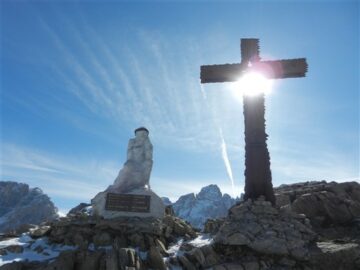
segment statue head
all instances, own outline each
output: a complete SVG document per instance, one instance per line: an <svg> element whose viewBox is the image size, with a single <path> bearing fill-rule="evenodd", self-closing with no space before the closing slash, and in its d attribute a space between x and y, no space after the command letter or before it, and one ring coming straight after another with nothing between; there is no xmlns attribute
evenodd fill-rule
<svg viewBox="0 0 360 270"><path fill-rule="evenodd" d="M144 127L140 127L136 129L135 130L134 132L136 137L147 137L149 133L148 129L147 129Z"/></svg>

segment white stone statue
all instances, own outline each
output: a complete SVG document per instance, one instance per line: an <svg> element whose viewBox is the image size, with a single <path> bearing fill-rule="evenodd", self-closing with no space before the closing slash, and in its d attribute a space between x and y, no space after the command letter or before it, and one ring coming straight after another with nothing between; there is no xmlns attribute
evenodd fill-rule
<svg viewBox="0 0 360 270"><path fill-rule="evenodd" d="M113 185L109 186L107 190L108 192L125 193L135 189L142 188L150 188L149 181L153 163L152 157L153 151L153 147L150 141L148 136L149 132L146 128L142 127L135 130L135 138L130 139L128 144L127 155L127 160L115 180Z"/></svg>
<svg viewBox="0 0 360 270"><path fill-rule="evenodd" d="M127 160L118 175L113 184L109 186L106 190L98 193L91 201L93 209L93 214L96 216L101 216L107 219L119 217L148 217L163 218L165 211L165 207L160 197L150 189L149 181L153 162L152 158L153 148L148 136L149 132L146 128L142 127L135 130L135 137L129 140L127 155ZM150 197L150 208L149 212L124 211L108 210L106 208L107 195L110 193L117 194L122 194L148 196Z"/></svg>

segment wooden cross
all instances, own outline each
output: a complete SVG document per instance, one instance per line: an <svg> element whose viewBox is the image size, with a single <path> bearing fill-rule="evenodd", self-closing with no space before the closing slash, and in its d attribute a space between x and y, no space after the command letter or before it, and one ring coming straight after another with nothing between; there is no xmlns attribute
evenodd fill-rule
<svg viewBox="0 0 360 270"><path fill-rule="evenodd" d="M243 99L245 130L245 194L244 199L251 199L256 200L258 197L263 196L274 205L275 199L272 183L270 165L270 158L266 141L268 136L265 132L265 120L264 116L265 112L264 93L253 96L244 96ZM207 65L201 66L201 83L230 82L238 81L243 75L249 72L255 72L260 73L265 77L269 79L276 79L305 77L308 67L305 58L270 61L261 61L259 55L259 39L241 39L241 63L237 64L211 65Z"/></svg>

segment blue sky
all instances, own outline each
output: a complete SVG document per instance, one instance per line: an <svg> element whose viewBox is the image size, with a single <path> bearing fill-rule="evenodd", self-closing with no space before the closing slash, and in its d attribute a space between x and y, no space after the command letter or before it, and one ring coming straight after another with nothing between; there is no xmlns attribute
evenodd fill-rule
<svg viewBox="0 0 360 270"><path fill-rule="evenodd" d="M359 181L359 3L355 1L307 2L268 1L160 2L137 2L1 1L1 180L16 180L40 187L49 194L61 211L65 211L80 202L89 200L112 183L125 160L127 143L135 128L145 125L150 131L150 137L154 147L154 165L150 184L159 195L175 199L182 194L199 191L202 186L216 183L225 193L239 195L244 185L244 135L242 101L235 98L228 84L208 84L201 87L199 81L200 64L240 63L240 38L252 37L259 38L262 58L269 60L306 57L309 65L307 78L277 80L266 100L267 131L274 185L311 180ZM226 168L222 140L224 141L235 184L234 193Z"/></svg>

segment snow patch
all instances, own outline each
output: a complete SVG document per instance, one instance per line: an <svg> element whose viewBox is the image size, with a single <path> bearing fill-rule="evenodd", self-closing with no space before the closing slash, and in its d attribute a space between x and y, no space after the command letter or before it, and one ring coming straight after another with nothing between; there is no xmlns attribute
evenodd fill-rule
<svg viewBox="0 0 360 270"><path fill-rule="evenodd" d="M200 247L202 246L211 244L213 242L213 238L208 234L203 234L188 242L191 245L195 247Z"/></svg>
<svg viewBox="0 0 360 270"><path fill-rule="evenodd" d="M15 253L7 252L7 254L0 257L0 266L16 261L22 261L26 260L31 261L44 261L52 259L59 256L60 252L66 250L73 250L77 248L73 246L62 245L56 244L50 245L46 237L33 240L28 234L24 234L17 238L7 239L9 240L0 241L0 248L5 248L9 246L14 245L22 246L25 250L21 253ZM40 248L43 248L41 252L35 251Z"/></svg>
<svg viewBox="0 0 360 270"><path fill-rule="evenodd" d="M172 245L170 245L167 251L171 256L175 255L176 256L181 256L185 253L182 251L180 251L180 248L184 241L183 239L179 239L177 242Z"/></svg>
<svg viewBox="0 0 360 270"><path fill-rule="evenodd" d="M88 206L84 208L85 213L88 215L92 215L93 211L93 207L92 206Z"/></svg>
<svg viewBox="0 0 360 270"><path fill-rule="evenodd" d="M29 235L25 234L22 234L21 236L17 238L13 238L2 241L0 241L0 248L3 248L14 245L24 246L28 246L32 239Z"/></svg>

